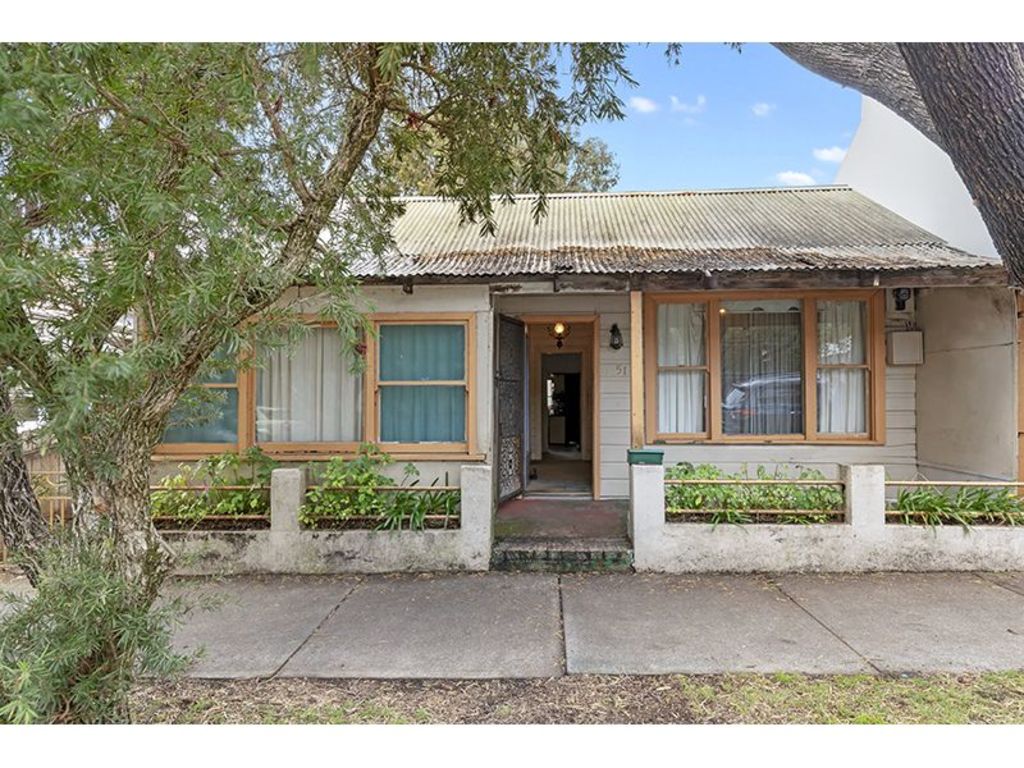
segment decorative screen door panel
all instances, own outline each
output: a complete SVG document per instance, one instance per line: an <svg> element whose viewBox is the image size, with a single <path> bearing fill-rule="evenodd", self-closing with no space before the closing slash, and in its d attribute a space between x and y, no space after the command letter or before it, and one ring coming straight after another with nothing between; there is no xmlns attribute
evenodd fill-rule
<svg viewBox="0 0 1024 768"><path fill-rule="evenodd" d="M521 494L524 489L524 455L525 449L524 426L525 368L525 327L522 322L505 316L499 316L497 332L497 350L495 372L495 404L497 415L498 501L503 501Z"/></svg>

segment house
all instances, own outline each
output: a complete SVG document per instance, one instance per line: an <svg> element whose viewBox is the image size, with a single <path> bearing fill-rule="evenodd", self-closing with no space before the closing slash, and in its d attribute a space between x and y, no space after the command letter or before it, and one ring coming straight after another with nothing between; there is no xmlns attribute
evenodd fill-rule
<svg viewBox="0 0 1024 768"><path fill-rule="evenodd" d="M956 478L1012 480L1017 478L1016 304L1001 261L958 249L845 185L801 188L550 195L545 217L535 224L529 198L497 206L495 236L482 235L478 225L460 225L456 204L436 198L410 198L394 229L395 253L354 264L364 311L369 312L376 332L347 346L318 314L323 302L314 289L298 286L284 300L296 303L313 328L294 349L270 352L259 368L204 385L228 391L221 417L205 426L171 429L158 458L175 460L255 445L284 460L306 461L353 452L361 441L376 443L400 459L415 462L427 479L445 476L456 483L466 467L492 466L497 504L522 496L553 495L565 504L630 498L629 448L659 448L666 462L712 463L733 471L752 466L815 468L834 479L844 465L880 465L890 479L916 478L922 460ZM355 375L346 361L352 352L365 356L365 372Z"/></svg>

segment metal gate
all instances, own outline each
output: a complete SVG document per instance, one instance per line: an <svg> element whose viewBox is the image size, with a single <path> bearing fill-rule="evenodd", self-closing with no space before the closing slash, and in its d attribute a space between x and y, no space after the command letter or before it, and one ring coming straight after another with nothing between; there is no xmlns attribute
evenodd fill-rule
<svg viewBox="0 0 1024 768"><path fill-rule="evenodd" d="M525 452L524 429L525 363L525 326L521 321L500 315L497 330L495 378L495 403L497 418L498 498L499 502L521 494L524 489L524 456Z"/></svg>

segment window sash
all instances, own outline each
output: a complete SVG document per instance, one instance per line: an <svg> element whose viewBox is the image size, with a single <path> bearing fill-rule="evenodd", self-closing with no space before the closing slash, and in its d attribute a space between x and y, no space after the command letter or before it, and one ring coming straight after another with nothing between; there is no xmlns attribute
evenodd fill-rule
<svg viewBox="0 0 1024 768"><path fill-rule="evenodd" d="M353 360L337 330L336 323L316 323L294 344L285 347L257 350L262 359L254 372L254 442L262 447L291 451L297 447L343 447L358 445L363 435L364 374L352 372Z"/></svg>
<svg viewBox="0 0 1024 768"><path fill-rule="evenodd" d="M453 320L437 315L404 319L400 316L377 320L373 367L373 400L374 412L371 418L374 441L389 449L414 451L433 450L465 452L470 448L473 412L472 391L468 379L473 366L471 352L473 341L471 318ZM455 326L462 331L458 334L427 333L426 340L429 345L431 336L441 347L450 349L452 339L460 339L461 353L458 360L431 360L430 365L405 366L384 360L386 336L392 335L399 339L405 334L387 334L386 328L415 326L444 328ZM432 405L442 411L460 410L461 419L457 417L447 430L445 424L431 424L430 401L432 394L438 398ZM401 419L394 418L388 408L402 408L406 411ZM435 378L397 378L405 374L423 376L424 369ZM422 354L422 349L414 353L405 348L404 355ZM461 378L440 378L460 372ZM400 394L399 389L411 390ZM411 337L402 340L407 344Z"/></svg>
<svg viewBox="0 0 1024 768"><path fill-rule="evenodd" d="M723 292L712 297L707 294L647 294L644 308L645 342L645 426L647 442L707 442L760 444L780 442L837 443L884 443L884 347L881 341L884 330L884 292L880 290L838 290L834 291L782 291L772 294L749 292ZM802 347L800 371L803 397L801 432L785 434L726 434L723 429L722 354L722 325L720 312L725 301L769 301L778 297L800 302L802 319ZM664 365L665 353L659 347L661 331L659 311L663 305L695 304L704 306L706 365ZM819 362L818 303L862 301L863 354L855 356L856 363ZM704 397L704 431L671 432L658 418L663 394L660 386L669 371L705 372L707 387ZM863 423L865 430L858 432L827 432L818 428L838 421L838 415L826 420L819 412L819 379L841 377L828 371L854 369L861 372L846 378L866 381L862 416L856 412L840 424ZM693 420L684 421L686 428L694 428ZM823 402L821 408L833 407L834 403Z"/></svg>

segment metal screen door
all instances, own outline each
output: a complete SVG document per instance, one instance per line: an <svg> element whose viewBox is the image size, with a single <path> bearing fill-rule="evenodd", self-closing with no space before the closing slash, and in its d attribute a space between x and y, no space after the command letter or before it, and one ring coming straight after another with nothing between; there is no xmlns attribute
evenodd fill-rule
<svg viewBox="0 0 1024 768"><path fill-rule="evenodd" d="M497 330L497 350L495 372L495 406L497 410L498 497L500 502L521 494L524 489L524 455L525 449L524 430L525 364L525 326L521 321L500 315Z"/></svg>

